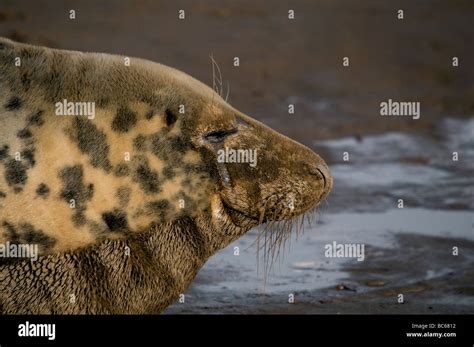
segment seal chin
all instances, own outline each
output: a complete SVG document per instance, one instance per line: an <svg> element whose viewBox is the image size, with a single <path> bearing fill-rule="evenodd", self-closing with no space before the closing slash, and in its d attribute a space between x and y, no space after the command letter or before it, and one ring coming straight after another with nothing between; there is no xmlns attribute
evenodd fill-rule
<svg viewBox="0 0 474 347"><path fill-rule="evenodd" d="M223 228L232 233L237 233L241 234L246 232L255 226L259 225L259 220L229 206L224 202L218 194L215 194L211 200L212 220L214 225L219 229Z"/></svg>
<svg viewBox="0 0 474 347"><path fill-rule="evenodd" d="M242 226L245 224L253 223L256 225L260 224L258 218L250 216L250 215L228 206L223 201L223 205L226 212L235 225Z"/></svg>

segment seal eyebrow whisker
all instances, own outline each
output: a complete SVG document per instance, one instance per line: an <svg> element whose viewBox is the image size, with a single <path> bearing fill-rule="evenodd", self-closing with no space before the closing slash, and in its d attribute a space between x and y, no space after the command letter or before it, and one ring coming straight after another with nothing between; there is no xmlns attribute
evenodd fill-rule
<svg viewBox="0 0 474 347"><path fill-rule="evenodd" d="M212 54L210 56L212 62L213 74L213 90L215 90L218 95L222 97L223 88L222 83L222 76L221 71L219 66L215 60ZM217 69L217 71L218 75L215 74L215 69ZM217 84L215 83L216 81L217 79Z"/></svg>
<svg viewBox="0 0 474 347"><path fill-rule="evenodd" d="M214 97L215 93L212 93L211 107L211 109L214 104Z"/></svg>
<svg viewBox="0 0 474 347"><path fill-rule="evenodd" d="M215 66L214 62L215 62L212 54L210 55L212 66L212 89L216 92L215 75ZM213 93L213 97L214 99L214 95ZM213 99L212 100L213 102Z"/></svg>
<svg viewBox="0 0 474 347"><path fill-rule="evenodd" d="M219 93L218 93L222 98L223 87L222 80L222 76L221 71L219 65L215 62L219 76L218 78L218 82L220 86Z"/></svg>
<svg viewBox="0 0 474 347"><path fill-rule="evenodd" d="M228 100L230 89L230 84L227 80L227 92L226 96L225 101L228 102Z"/></svg>

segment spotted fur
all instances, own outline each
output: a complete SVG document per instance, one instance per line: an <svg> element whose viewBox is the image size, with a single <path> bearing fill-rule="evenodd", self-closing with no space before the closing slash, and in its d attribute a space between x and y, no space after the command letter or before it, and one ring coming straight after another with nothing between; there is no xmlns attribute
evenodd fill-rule
<svg viewBox="0 0 474 347"><path fill-rule="evenodd" d="M34 262L24 259L0 261L0 310L6 313L148 313L161 311L184 291L208 257L260 223L292 218L315 206L331 189L332 179L322 159L309 149L275 132L231 107L210 88L181 72L159 64L134 58L127 67L122 56L65 51L16 43L6 39L0 39L0 242L34 243L40 245L40 258ZM215 154L223 147L257 149L259 164L255 167L239 163L218 163ZM95 118L82 115L57 115L55 105L62 101L95 103ZM22 66L14 66L18 56Z"/></svg>

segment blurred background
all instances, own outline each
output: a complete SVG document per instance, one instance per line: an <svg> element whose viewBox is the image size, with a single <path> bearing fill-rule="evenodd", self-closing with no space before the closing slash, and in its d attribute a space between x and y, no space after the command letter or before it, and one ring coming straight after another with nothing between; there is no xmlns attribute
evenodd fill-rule
<svg viewBox="0 0 474 347"><path fill-rule="evenodd" d="M0 0L0 36L23 42L64 49L112 53L149 59L177 68L212 86L211 54L219 64L224 80L230 87L229 101L234 107L315 150L328 162L335 178L334 191L318 212L316 220L297 241L293 240L267 276L257 269L256 245L252 245L259 230L254 230L212 258L202 270L186 295L185 303L177 303L168 309L170 313L474 313L474 232L473 228L474 118L474 29L474 0L351 1L333 0L308 1L208 0L204 1L112 0L50 1ZM365 244L366 260L325 258L323 245L333 242ZM380 103L388 100L421 102L421 118L380 116ZM288 104L295 104L295 114L288 114ZM179 9L185 10L185 20L178 20ZM459 67L452 66L452 57L459 57ZM290 8L296 14L293 20L287 19ZM75 10L76 20L69 19L69 10ZM233 66L233 57L239 57L240 67ZM289 294L295 294L295 303L288 304ZM349 67L343 67L343 57L349 57ZM452 161L453 152L458 152L459 161ZM397 18L399 8L403 10L404 19ZM343 152L349 153L349 161L343 161ZM403 305L398 301L399 293L404 295ZM453 247L458 247L459 255L453 255ZM235 247L239 247L239 256L234 255Z"/></svg>

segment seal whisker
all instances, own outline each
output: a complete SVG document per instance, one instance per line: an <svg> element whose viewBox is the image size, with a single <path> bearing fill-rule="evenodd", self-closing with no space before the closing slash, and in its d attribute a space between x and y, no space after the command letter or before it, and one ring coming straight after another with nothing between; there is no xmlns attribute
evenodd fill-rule
<svg viewBox="0 0 474 347"><path fill-rule="evenodd" d="M218 82L220 86L219 94L222 98L223 88L223 81L221 71L219 66L216 61L216 65L219 76Z"/></svg>
<svg viewBox="0 0 474 347"><path fill-rule="evenodd" d="M227 80L227 92L226 96L225 101L228 102L228 99L230 91L230 84Z"/></svg>
<svg viewBox="0 0 474 347"><path fill-rule="evenodd" d="M211 54L211 58L213 65L213 87L215 86L214 90L215 89L218 95L222 97L223 88L222 85L222 76L221 71L219 66ZM214 65L217 70L218 75L217 76L214 72ZM215 85L215 80L217 80L218 86L216 83Z"/></svg>
<svg viewBox="0 0 474 347"><path fill-rule="evenodd" d="M211 109L214 104L214 94L218 91L216 90L215 75L215 63L212 52L210 56L212 67L212 89L214 92L213 94L212 92L211 107Z"/></svg>
<svg viewBox="0 0 474 347"><path fill-rule="evenodd" d="M212 64L212 88L215 92L215 73L214 60L212 54L210 56Z"/></svg>
<svg viewBox="0 0 474 347"><path fill-rule="evenodd" d="M212 64L213 80L213 89L218 95L219 93L219 89L216 83L216 81L217 77L215 72L216 68L216 61L214 59L212 53L210 56Z"/></svg>
<svg viewBox="0 0 474 347"><path fill-rule="evenodd" d="M274 243L277 239L281 231L281 226L279 223L275 222L276 223L271 224L275 226L275 230L269 230L270 239L271 238L275 238L275 239ZM269 256L267 257L267 261L269 261L270 259L270 251L274 252L275 248L275 243L271 244L270 245L269 252ZM267 265L268 269L268 273L272 268L273 262L273 257L272 255L272 260ZM273 216L272 220L276 220L277 210L274 210Z"/></svg>
<svg viewBox="0 0 474 347"><path fill-rule="evenodd" d="M284 256L286 247L291 248L291 237L295 229L297 241L309 226L314 224L315 214L319 213L318 205L309 210L300 215L292 217L288 219L277 221L278 210L274 210L270 219L264 226L263 230L259 232L256 239L251 245L257 244L257 264L260 263L260 250L263 249L264 279L265 284L269 274L274 268L274 264L278 258L280 266ZM260 212L259 221L261 224L266 213L268 202L276 195L272 195L266 198L264 204ZM261 246L260 241L263 236L264 242ZM258 270L260 265L257 265Z"/></svg>

